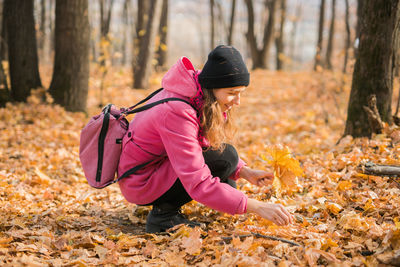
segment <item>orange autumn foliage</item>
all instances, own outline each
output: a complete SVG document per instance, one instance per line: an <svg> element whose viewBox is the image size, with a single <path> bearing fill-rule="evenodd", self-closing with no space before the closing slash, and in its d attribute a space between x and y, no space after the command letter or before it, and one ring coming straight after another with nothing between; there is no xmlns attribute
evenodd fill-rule
<svg viewBox="0 0 400 267"><path fill-rule="evenodd" d="M243 180L238 180L238 188L250 197L273 203L281 203L295 216L296 222L287 226L278 226L253 214L231 215L220 213L194 201L184 206L182 211L193 219L205 224L204 228L177 227L175 231L162 235L144 234L145 221L150 208L127 203L121 195L117 185L98 191L88 186L79 161L79 134L88 119L85 114L68 112L53 103L44 91L35 91L28 103L11 103L0 110L0 266L247 266L381 266L395 265L400 251L400 189L387 177L363 175L359 173L358 165L370 161L380 164L400 165L400 128L393 125L371 139L345 137L336 144L342 135L351 80L349 75L344 77L345 85L341 86L341 76L331 72L275 72L258 70L251 73L251 84L243 95L236 117L240 129L237 147L241 158L251 167L262 169L272 167L284 188L280 197ZM147 90L131 90L131 72L127 70L110 70L104 82L104 103L114 103L119 106L129 106L159 87L162 73L151 77L151 88ZM88 105L89 116L99 112L99 91L101 72L92 67ZM297 248L284 242L252 236L251 232L287 239L300 244ZM272 159L265 149L278 144L282 145L276 152L276 167L265 162ZM43 75L44 85L50 84L51 75ZM297 178L296 182L292 176L284 176L288 169ZM285 150L286 145L295 154L295 158ZM294 191L295 185L301 185L302 190ZM393 100L397 101L397 88ZM221 238L230 237L231 242Z"/></svg>
<svg viewBox="0 0 400 267"><path fill-rule="evenodd" d="M267 156L262 156L263 159L269 164L273 166L274 172L274 178L273 185L279 197L283 192L290 194L294 192L298 192L302 188L299 182L298 177L303 176L303 171L300 166L300 163L296 159L291 156L291 153L288 147L283 147L280 145L274 145L276 146L271 146L266 149Z"/></svg>

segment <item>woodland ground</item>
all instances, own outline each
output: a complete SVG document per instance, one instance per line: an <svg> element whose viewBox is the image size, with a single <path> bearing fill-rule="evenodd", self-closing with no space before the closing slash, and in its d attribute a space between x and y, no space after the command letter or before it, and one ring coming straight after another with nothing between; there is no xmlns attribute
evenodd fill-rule
<svg viewBox="0 0 400 267"><path fill-rule="evenodd" d="M340 74L324 72L315 73L305 72L288 73L282 72L256 71L252 73L252 83L242 97L242 103L236 113L240 130L237 147L241 157L253 168L271 169L264 160L266 148L275 144L287 145L301 164L304 174L300 179L302 190L291 195L284 194L278 198L273 188L258 188L244 181L239 181L239 188L252 197L272 202L283 203L296 217L296 223L283 227L278 227L257 216L248 214L235 216L220 213L193 202L184 207L184 213L206 225L205 229L181 227L167 235L150 235L144 233L144 222L150 207L138 207L125 201L116 185L100 190L90 188L85 179L79 161L79 133L89 119L85 114L67 112L58 106L48 104L39 90L30 98L28 104L9 104L0 111L0 264L10 266L56 266L131 265L178 266L188 265L205 266L315 266L319 265L342 266L373 266L400 263L400 191L388 177L367 176L360 173L357 166L368 161L383 164L400 164L400 131L394 127L387 127L384 134L374 136L371 140L346 137L336 144L343 132L350 86L349 76L342 89ZM129 106L159 87L161 74L153 76L150 90L130 90L130 72L123 71L109 71L105 81L104 103L111 102L119 106ZM98 114L100 75L94 70L90 77L89 115ZM299 246L254 236L250 232L277 237L296 242ZM48 84L50 77L45 76L43 84Z"/></svg>

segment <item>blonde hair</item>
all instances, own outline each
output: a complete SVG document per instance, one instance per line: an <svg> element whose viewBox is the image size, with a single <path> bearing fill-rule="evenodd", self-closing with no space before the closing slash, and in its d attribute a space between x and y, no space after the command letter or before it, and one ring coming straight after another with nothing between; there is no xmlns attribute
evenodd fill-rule
<svg viewBox="0 0 400 267"><path fill-rule="evenodd" d="M234 143L235 139L236 129L232 122L232 114L231 110L227 111L227 117L226 120L221 109L217 102L216 98L214 95L213 90L207 89L203 89L204 101L200 125L202 129L204 137L208 140L210 144L210 148L221 151L225 148L225 143Z"/></svg>

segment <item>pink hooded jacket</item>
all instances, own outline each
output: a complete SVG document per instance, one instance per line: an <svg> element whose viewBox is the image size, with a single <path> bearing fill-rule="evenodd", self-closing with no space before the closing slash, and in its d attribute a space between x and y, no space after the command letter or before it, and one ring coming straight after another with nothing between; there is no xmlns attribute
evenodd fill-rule
<svg viewBox="0 0 400 267"><path fill-rule="evenodd" d="M154 159L154 161L136 173L124 179L119 182L121 191L127 201L138 204L147 204L157 199L169 189L179 177L185 189L191 198L211 208L231 214L241 214L246 212L247 202L247 195L225 183L221 183L219 177L213 177L208 167L205 163L202 153L202 148L198 140L199 126L195 109L186 103L178 101L171 101L156 106L136 115L130 124L128 132L124 137L118 172L120 174L135 166ZM194 69L192 64L187 58L183 57L164 75L162 82L163 90L151 99L149 103L169 97L177 97L187 100L196 95L197 89L194 77ZM229 178L237 180L240 169L246 164L240 159L235 173Z"/></svg>

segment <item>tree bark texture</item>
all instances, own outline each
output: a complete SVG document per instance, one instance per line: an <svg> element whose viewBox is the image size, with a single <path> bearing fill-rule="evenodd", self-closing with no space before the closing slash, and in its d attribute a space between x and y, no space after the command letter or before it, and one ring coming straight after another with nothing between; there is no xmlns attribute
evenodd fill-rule
<svg viewBox="0 0 400 267"><path fill-rule="evenodd" d="M114 2L114 0L107 0L109 1L103 0L99 0L100 6L100 24L101 36L103 37L107 37L108 33L109 33L111 20L112 15L112 11Z"/></svg>
<svg viewBox="0 0 400 267"><path fill-rule="evenodd" d="M41 83L38 66L38 59L33 10L34 5L33 0L5 0L4 5L4 14L6 21L8 45L9 68L11 84L11 94L14 101L25 101L30 94L31 89L41 87Z"/></svg>
<svg viewBox="0 0 400 267"><path fill-rule="evenodd" d="M40 3L40 24L39 31L40 33L38 42L38 46L40 50L43 50L44 48L46 33L46 18L47 14L46 7L46 0L41 0Z"/></svg>
<svg viewBox="0 0 400 267"><path fill-rule="evenodd" d="M354 137L369 136L373 133L368 122L368 117L362 106L366 106L371 95L376 95L377 105L381 119L386 122L392 123L391 105L393 85L393 35L395 26L399 21L398 11L399 5L399 0L390 0L385 1L365 1L361 16L360 42L353 75L352 86L348 108L345 135L351 135Z"/></svg>
<svg viewBox="0 0 400 267"><path fill-rule="evenodd" d="M314 70L317 70L319 66L320 67L323 67L322 54L323 31L324 26L325 6L325 0L321 0L320 9L319 19L318 36L316 51L315 62L314 66Z"/></svg>
<svg viewBox="0 0 400 267"><path fill-rule="evenodd" d="M332 65L333 42L334 42L335 22L336 10L336 0L332 0L331 3L331 19L329 33L327 48L326 53L326 68L330 70L332 70L333 66Z"/></svg>
<svg viewBox="0 0 400 267"><path fill-rule="evenodd" d="M50 87L50 92L56 102L70 111L86 111L86 107L88 91L89 65L89 39L88 0L56 0L55 42L55 55L53 76Z"/></svg>
<svg viewBox="0 0 400 267"><path fill-rule="evenodd" d="M122 48L121 46L122 54L122 65L125 66L128 62L127 46L129 33L130 32L129 30L131 26L131 23L130 18L132 15L131 9L130 0L124 0L122 16L123 26L124 28L123 33Z"/></svg>
<svg viewBox="0 0 400 267"><path fill-rule="evenodd" d="M54 16L55 12L54 0L50 0L49 3L49 20L50 38L50 50L53 51L54 51L55 47L55 28L54 24L55 18Z"/></svg>
<svg viewBox="0 0 400 267"><path fill-rule="evenodd" d="M7 38L7 32L6 19L4 7L4 2L6 1L3 1L1 9L2 12L1 17L1 31L0 50L0 55L3 60L7 60L8 58Z"/></svg>
<svg viewBox="0 0 400 267"><path fill-rule="evenodd" d="M351 43L351 34L350 30L349 13L349 0L345 0L345 19L346 35L345 52L343 68L342 72L345 73L346 73L348 60L349 51Z"/></svg>
<svg viewBox="0 0 400 267"><path fill-rule="evenodd" d="M254 30L254 15L253 0L245 0L248 12L248 25L247 38L249 45L251 53L253 64L252 68L255 69L260 68L267 69L268 57L267 57L271 43L274 34L275 18L275 13L277 4L277 0L266 0L265 5L268 10L268 19L265 25L263 36L263 40L261 49L258 48L257 41Z"/></svg>
<svg viewBox="0 0 400 267"><path fill-rule="evenodd" d="M160 22L158 32L159 38L159 42L156 54L157 54L157 67L161 70L165 67L167 59L167 50L168 48L167 44L168 24L168 11L169 1L167 0L163 0L162 2L162 6Z"/></svg>
<svg viewBox="0 0 400 267"><path fill-rule="evenodd" d="M109 34L111 22L112 12L114 1L115 0L99 0L100 8L100 31L101 35L100 44L100 66L105 67L105 62L107 57L111 57L111 46L109 45L110 41Z"/></svg>
<svg viewBox="0 0 400 267"><path fill-rule="evenodd" d="M9 90L8 84L7 77L3 68L3 66L1 63L6 58L2 58L3 53L0 52L0 108L1 107L5 106L5 103L10 101L11 100L11 96ZM4 31L3 30L3 25L4 25L3 21L3 16L4 14L3 9L4 5L1 5L0 8L1 13L0 20L0 27L1 25L0 32ZM6 43L5 45L4 40L0 40L0 50L5 49L6 47Z"/></svg>
<svg viewBox="0 0 400 267"><path fill-rule="evenodd" d="M148 19L147 21L145 33L140 41L140 45L137 64L135 65L134 72L134 82L133 87L137 89L142 88L148 88L148 81L151 71L152 67L151 63L154 55L154 42L157 31L156 30L159 24L160 19L161 5L159 0L153 0L150 4L147 15Z"/></svg>
<svg viewBox="0 0 400 267"><path fill-rule="evenodd" d="M149 18L148 15L150 6L149 6L152 1L146 0L137 0L137 9L136 30L136 36L134 37L133 44L133 52L132 69L134 70L136 67L138 63L139 59L139 54L142 41L142 40L146 34L146 28L147 22Z"/></svg>
<svg viewBox="0 0 400 267"><path fill-rule="evenodd" d="M280 20L279 31L278 35L275 40L276 44L276 69L278 70L282 70L283 68L284 45L284 29L286 17L286 0L280 0L281 3L280 8L281 13Z"/></svg>
<svg viewBox="0 0 400 267"><path fill-rule="evenodd" d="M236 0L232 0L231 11L230 20L228 36L228 45L232 45L233 36L234 30L235 14L236 6Z"/></svg>

